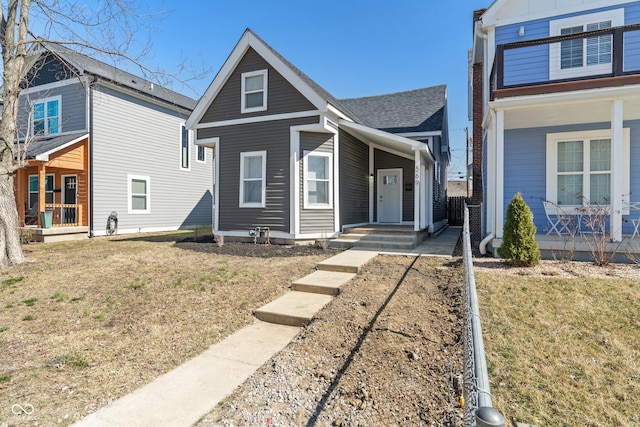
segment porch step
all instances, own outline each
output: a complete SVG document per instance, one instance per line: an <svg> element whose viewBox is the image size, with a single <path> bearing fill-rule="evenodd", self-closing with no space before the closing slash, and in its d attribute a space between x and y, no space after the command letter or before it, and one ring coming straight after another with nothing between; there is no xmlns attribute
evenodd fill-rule
<svg viewBox="0 0 640 427"><path fill-rule="evenodd" d="M302 278L298 279L292 283L292 290L296 291L322 294L329 295L337 295L342 287L346 283L357 275L354 273L338 272L332 271L318 270Z"/></svg>
<svg viewBox="0 0 640 427"><path fill-rule="evenodd" d="M330 295L325 295L316 293L300 292L292 291L265 305L254 312L255 317L266 322L299 327L307 325L312 319L312 317L334 298Z"/></svg>
<svg viewBox="0 0 640 427"><path fill-rule="evenodd" d="M342 272L358 274L362 266L377 256L377 252L364 250L360 251L356 250L350 250L341 253L321 262L317 266L317 270L327 271Z"/></svg>
<svg viewBox="0 0 640 427"><path fill-rule="evenodd" d="M405 226L371 227L358 227L344 228L344 234L383 234L406 235L414 235L417 233L412 228Z"/></svg>
<svg viewBox="0 0 640 427"><path fill-rule="evenodd" d="M389 234L374 233L368 234L352 233L344 234L331 241L329 246L336 248L354 248L377 249L413 249L418 243L418 237L414 232L409 233Z"/></svg>

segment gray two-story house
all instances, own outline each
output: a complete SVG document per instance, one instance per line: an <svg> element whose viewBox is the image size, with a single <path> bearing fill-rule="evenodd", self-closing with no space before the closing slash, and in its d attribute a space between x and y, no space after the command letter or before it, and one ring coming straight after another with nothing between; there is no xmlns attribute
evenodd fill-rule
<svg viewBox="0 0 640 427"><path fill-rule="evenodd" d="M19 171L16 178L16 198L19 214L26 224L32 224L37 240L52 240L62 236L71 237L97 236L114 232L129 233L210 226L212 198L212 150L196 146L184 123L196 104L194 100L88 56L57 45L43 44L33 48L28 59L30 64L21 93L19 126L22 140L28 142L28 167Z"/></svg>

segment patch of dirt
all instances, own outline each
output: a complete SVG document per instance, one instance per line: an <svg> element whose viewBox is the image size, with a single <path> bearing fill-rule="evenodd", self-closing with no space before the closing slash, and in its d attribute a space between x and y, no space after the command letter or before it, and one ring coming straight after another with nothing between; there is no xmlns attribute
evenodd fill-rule
<svg viewBox="0 0 640 427"><path fill-rule="evenodd" d="M185 238L174 245L178 248L200 252L222 255L253 257L281 257L306 256L324 254L328 258L344 250L341 249L327 248L323 250L316 245L291 245L263 244L261 241L257 244L252 243L230 242L225 242L221 247L214 243L213 235L206 235L202 236Z"/></svg>
<svg viewBox="0 0 640 427"><path fill-rule="evenodd" d="M198 427L271 425L278 426L418 425L444 426L461 425L459 391L454 388L454 377L462 375L462 347L460 336L462 330L461 297L462 275L459 263L444 259L398 256L379 256L364 267L362 273L345 286L343 292L321 311L313 322L299 333L292 343L269 361L199 423Z"/></svg>

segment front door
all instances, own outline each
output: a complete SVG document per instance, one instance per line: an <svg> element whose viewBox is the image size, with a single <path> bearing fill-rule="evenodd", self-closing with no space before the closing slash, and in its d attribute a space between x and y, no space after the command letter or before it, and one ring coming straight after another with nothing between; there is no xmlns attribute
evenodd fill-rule
<svg viewBox="0 0 640 427"><path fill-rule="evenodd" d="M377 201L378 223L402 223L402 169L379 169L377 176Z"/></svg>
<svg viewBox="0 0 640 427"><path fill-rule="evenodd" d="M62 201L64 205L77 205L77 175L68 175L63 177L63 184L62 195L63 199ZM76 207L68 207L66 206L62 208L62 224L77 224L77 211Z"/></svg>

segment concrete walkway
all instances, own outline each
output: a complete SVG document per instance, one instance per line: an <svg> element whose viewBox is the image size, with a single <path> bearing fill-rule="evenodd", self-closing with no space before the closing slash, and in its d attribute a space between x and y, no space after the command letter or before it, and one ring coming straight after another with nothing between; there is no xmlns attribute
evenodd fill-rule
<svg viewBox="0 0 640 427"><path fill-rule="evenodd" d="M255 311L257 322L238 331L199 355L137 390L88 416L74 425L80 427L140 427L153 426L182 427L191 426L210 411L270 358L285 347L298 333L299 327L310 322L315 314L335 296L345 284L358 274L362 266L377 256L379 252L353 249L343 252L320 263L316 272L295 281L292 285L292 291ZM427 239L415 249L408 251L384 253L452 256L461 228L451 227L436 237Z"/></svg>

